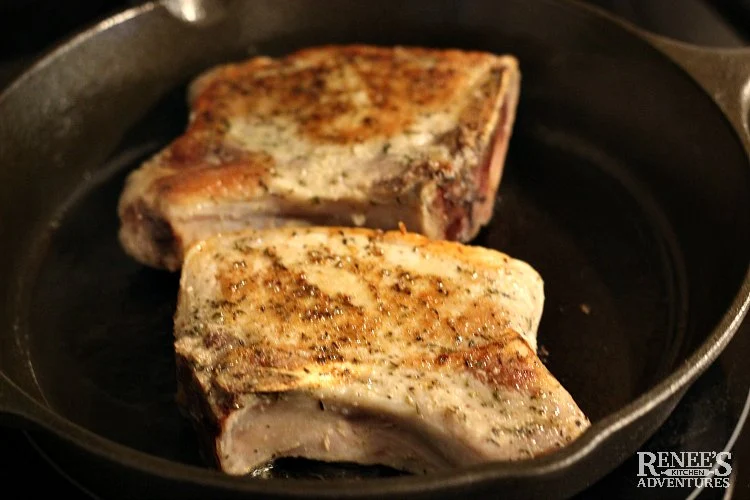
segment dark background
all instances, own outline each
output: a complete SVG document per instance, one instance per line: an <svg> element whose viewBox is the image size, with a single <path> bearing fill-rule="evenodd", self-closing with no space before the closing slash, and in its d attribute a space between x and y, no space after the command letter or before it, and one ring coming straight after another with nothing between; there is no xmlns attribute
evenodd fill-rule
<svg viewBox="0 0 750 500"><path fill-rule="evenodd" d="M588 3L597 4L647 29L695 43L716 46L731 46L750 39L750 0L588 0ZM138 0L0 0L0 58L11 59L43 50L55 41L67 36L77 29L118 10L142 3Z"/></svg>
<svg viewBox="0 0 750 500"><path fill-rule="evenodd" d="M746 367L750 349L750 326L746 323L720 359L691 389L661 431L643 448L652 450L673 449L721 449L737 424L750 383L750 371ZM119 10L141 3L137 0L0 0L0 89L37 57L54 44L68 37L77 30ZM588 0L648 30L692 43L715 47L734 47L750 44L750 0ZM0 475L2 498L29 498L55 496L67 498L86 498L81 492L55 470L36 450L22 431L0 428ZM632 489L636 467L632 459L581 496L585 498L632 498L645 492ZM750 499L750 432L746 428L734 448L733 463L735 474L731 498ZM706 490L698 499L721 498L724 492ZM663 490L657 494L663 498L678 498L685 493ZM698 442L707 447L695 448Z"/></svg>

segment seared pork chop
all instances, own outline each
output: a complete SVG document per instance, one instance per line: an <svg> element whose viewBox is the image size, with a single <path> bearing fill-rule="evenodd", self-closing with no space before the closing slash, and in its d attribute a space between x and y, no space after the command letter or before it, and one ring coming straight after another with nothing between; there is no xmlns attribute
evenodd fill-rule
<svg viewBox="0 0 750 500"><path fill-rule="evenodd" d="M536 335L544 301L542 279L529 265L492 250L425 238L418 234L350 228L318 227L251 230L201 241L187 252L182 272L175 328L180 403L201 433L221 469L231 474L246 474L280 456L386 465L418 474L489 461L516 460L546 454L571 442L590 425L572 398L535 355Z"/></svg>
<svg viewBox="0 0 750 500"><path fill-rule="evenodd" d="M396 228L399 221L429 238L468 241L490 219L514 120L521 78L515 58L480 52L397 47L349 46L325 46L305 50L277 59L262 57L213 69L195 80L190 88L191 114L187 132L130 174L119 202L120 238L125 251L144 264L174 270L180 267L185 249L193 242L221 232L289 225L334 225Z"/></svg>

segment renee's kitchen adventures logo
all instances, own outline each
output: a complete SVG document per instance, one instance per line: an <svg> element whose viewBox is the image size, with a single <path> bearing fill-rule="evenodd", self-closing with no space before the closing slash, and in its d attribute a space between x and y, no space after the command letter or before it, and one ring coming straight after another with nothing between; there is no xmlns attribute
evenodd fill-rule
<svg viewBox="0 0 750 500"><path fill-rule="evenodd" d="M721 488L728 488L732 467L730 463L732 454L728 452L712 452L638 452L638 487Z"/></svg>

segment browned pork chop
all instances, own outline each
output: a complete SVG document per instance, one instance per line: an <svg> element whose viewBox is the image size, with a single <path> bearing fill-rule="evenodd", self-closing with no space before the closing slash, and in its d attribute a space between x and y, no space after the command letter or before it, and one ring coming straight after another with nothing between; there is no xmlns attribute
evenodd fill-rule
<svg viewBox="0 0 750 500"><path fill-rule="evenodd" d="M480 52L397 47L349 46L325 46L304 50L279 59L257 57L245 62L218 67L195 80L190 90L191 116L186 132L129 176L120 200L121 240L124 249L139 261L152 266L175 270L180 267L185 249L193 242L224 231L292 225L334 225L396 228L399 221L430 238L469 241L490 218L514 121L520 78L516 58Z"/></svg>
<svg viewBox="0 0 750 500"><path fill-rule="evenodd" d="M175 319L176 350L181 403L199 429L221 468L229 474L245 474L280 456L386 465L418 474L489 461L516 460L546 454L571 442L590 425L572 398L535 355L536 333L544 303L542 279L529 265L492 250L429 239L416 234L359 229L317 228L251 230L198 242L186 255Z"/></svg>

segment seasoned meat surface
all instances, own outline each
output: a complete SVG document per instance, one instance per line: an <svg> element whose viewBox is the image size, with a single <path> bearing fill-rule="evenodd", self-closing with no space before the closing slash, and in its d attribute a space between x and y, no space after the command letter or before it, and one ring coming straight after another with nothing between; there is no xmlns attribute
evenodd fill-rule
<svg viewBox="0 0 750 500"><path fill-rule="evenodd" d="M193 242L221 232L293 225L338 225L393 229L402 221L409 229L432 238L467 241L490 219L515 115L520 83L518 64L514 57L467 51L354 45L313 47L279 58L260 57L215 68L193 80L189 93L191 112L187 131L129 175L119 203L120 239L128 254L150 266L179 270L186 248Z"/></svg>
<svg viewBox="0 0 750 500"><path fill-rule="evenodd" d="M245 474L280 456L386 465L417 473L498 460L518 460L551 452L578 437L590 424L569 394L536 357L536 334L544 302L542 279L528 264L493 250L425 238L418 234L337 227L250 230L200 241L186 253L175 320L175 343L181 404L204 436L208 449L226 473Z"/></svg>

